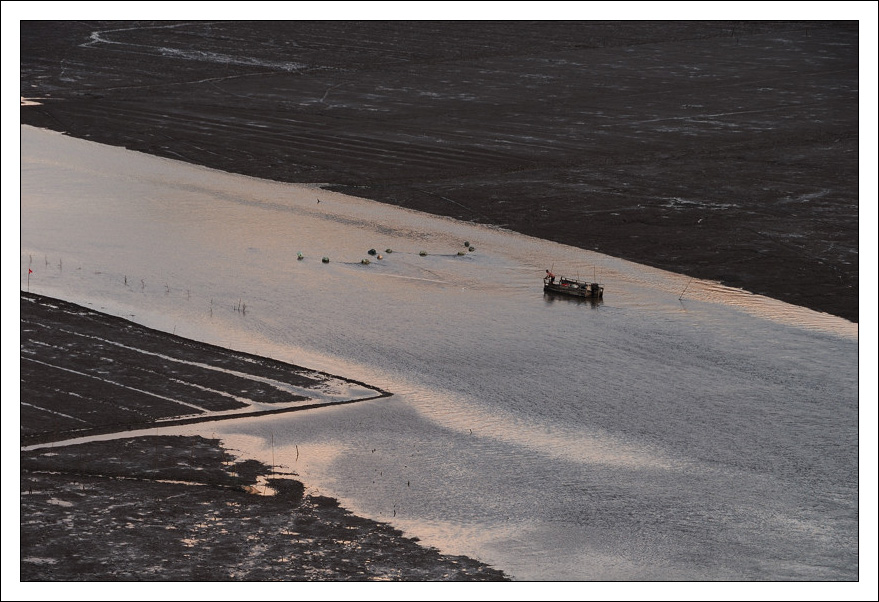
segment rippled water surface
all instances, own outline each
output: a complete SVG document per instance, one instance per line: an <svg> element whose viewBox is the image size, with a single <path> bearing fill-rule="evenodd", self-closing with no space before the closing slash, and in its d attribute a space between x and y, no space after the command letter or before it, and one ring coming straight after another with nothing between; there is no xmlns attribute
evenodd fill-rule
<svg viewBox="0 0 879 602"><path fill-rule="evenodd" d="M558 244L323 191L226 174L22 127L22 288L84 304L169 332L354 378L394 392L391 398L309 412L188 427L184 431L219 436L239 454L286 466L319 492L337 497L352 511L394 524L446 552L472 555L524 580L856 580L858 576L858 325L758 296ZM596 278L606 286L600 305L543 296L541 275L550 266L556 274Z"/></svg>

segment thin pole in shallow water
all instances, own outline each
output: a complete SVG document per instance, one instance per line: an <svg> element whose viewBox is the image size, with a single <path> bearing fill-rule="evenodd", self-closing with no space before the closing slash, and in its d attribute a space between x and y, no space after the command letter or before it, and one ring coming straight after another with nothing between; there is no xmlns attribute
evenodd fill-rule
<svg viewBox="0 0 879 602"><path fill-rule="evenodd" d="M272 431L271 436L271 451L272 463L271 468L270 479L273 478L275 461L274 458L274 436ZM264 487L263 495L266 495L268 484L268 479Z"/></svg>
<svg viewBox="0 0 879 602"><path fill-rule="evenodd" d="M684 289L679 297L679 301L683 299L682 298L684 294L688 288L693 279L691 278L688 282Z"/></svg>

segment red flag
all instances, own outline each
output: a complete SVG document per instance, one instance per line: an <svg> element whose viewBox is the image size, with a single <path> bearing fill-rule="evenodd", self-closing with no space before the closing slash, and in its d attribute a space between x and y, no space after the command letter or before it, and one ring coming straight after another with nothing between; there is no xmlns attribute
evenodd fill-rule
<svg viewBox="0 0 879 602"><path fill-rule="evenodd" d="M29 268L28 274L29 274L33 273L32 269Z"/></svg>

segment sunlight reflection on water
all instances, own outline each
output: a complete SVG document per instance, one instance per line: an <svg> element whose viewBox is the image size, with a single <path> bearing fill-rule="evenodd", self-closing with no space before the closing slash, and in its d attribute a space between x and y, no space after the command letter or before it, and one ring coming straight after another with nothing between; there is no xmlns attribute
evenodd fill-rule
<svg viewBox="0 0 879 602"><path fill-rule="evenodd" d="M393 397L339 408L178 428L174 432L217 433L240 454L293 469L311 487L368 516L393 523L446 552L470 554L524 579L805 579L823 566L831 578L857 579L858 324L724 287L498 229L434 217L321 190L234 176L22 127L22 271L34 267L29 290L83 304L168 332L349 377L393 392ZM597 305L544 297L540 277L550 265L556 274L594 278L605 284L605 298ZM366 253L372 247L384 253L382 260Z"/></svg>

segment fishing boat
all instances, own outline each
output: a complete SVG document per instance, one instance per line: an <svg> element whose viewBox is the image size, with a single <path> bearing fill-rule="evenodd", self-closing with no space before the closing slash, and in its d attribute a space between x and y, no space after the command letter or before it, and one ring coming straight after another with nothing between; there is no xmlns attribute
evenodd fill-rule
<svg viewBox="0 0 879 602"><path fill-rule="evenodd" d="M589 282L566 277L557 277L548 271L544 279L544 292L571 296L596 300L603 297L604 286L596 282Z"/></svg>

